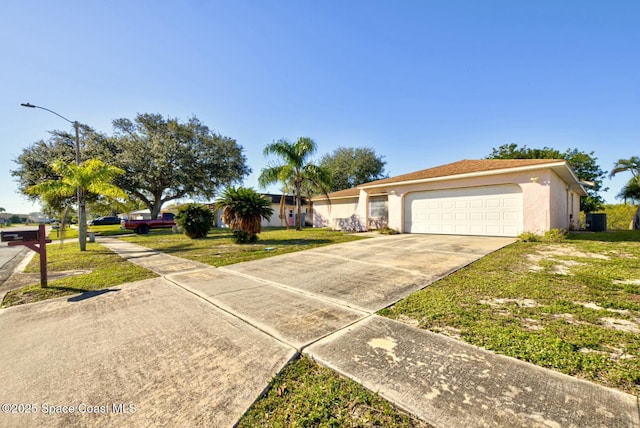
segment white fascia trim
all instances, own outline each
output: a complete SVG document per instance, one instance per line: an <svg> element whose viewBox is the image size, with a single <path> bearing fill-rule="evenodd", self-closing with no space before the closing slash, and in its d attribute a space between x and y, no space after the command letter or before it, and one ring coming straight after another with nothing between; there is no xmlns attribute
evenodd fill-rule
<svg viewBox="0 0 640 428"><path fill-rule="evenodd" d="M335 197L327 198L325 197L321 199L311 199L312 202L324 202L329 200L333 201L334 200L348 199L352 199L356 200L359 199L359 195L357 196L347 196Z"/></svg>

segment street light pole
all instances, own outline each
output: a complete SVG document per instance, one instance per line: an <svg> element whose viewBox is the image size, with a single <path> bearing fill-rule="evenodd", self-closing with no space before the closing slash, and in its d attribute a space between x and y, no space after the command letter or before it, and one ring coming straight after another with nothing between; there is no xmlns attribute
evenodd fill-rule
<svg viewBox="0 0 640 428"><path fill-rule="evenodd" d="M78 186L77 191L79 234L80 251L86 251L86 233L87 228L86 221L86 212L85 193L82 186ZM70 123L74 126L75 134L75 155L76 165L80 166L81 161L80 152L79 125L78 121L72 121L54 111L44 107L38 106L28 103L21 103L21 106L29 108L38 108L49 112L57 116Z"/></svg>

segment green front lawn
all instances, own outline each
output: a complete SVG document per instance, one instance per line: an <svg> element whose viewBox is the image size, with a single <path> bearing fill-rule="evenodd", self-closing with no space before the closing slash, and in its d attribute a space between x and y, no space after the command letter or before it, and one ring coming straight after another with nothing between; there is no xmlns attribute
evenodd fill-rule
<svg viewBox="0 0 640 428"><path fill-rule="evenodd" d="M47 245L47 264L50 277L53 272L74 271L85 271L90 272L58 279L49 279L47 288L40 288L39 275L35 275L30 285L11 291L6 295L0 307L6 307L95 290L103 289L134 281L155 277L158 275L148 270L130 263L109 250L96 243L87 243L87 251L80 253L77 241L62 244L55 242ZM39 255L36 254L24 272L39 274Z"/></svg>
<svg viewBox="0 0 640 428"><path fill-rule="evenodd" d="M191 239L182 234L176 234L169 230L162 230L152 231L147 235L128 235L120 238L126 241L130 242L172 255L215 266L221 266L304 250L316 247L352 241L365 238L352 234L317 228L306 228L301 231L283 228L265 228L259 235L259 240L252 244L235 244L231 229L211 229L206 239Z"/></svg>
<svg viewBox="0 0 640 428"><path fill-rule="evenodd" d="M518 242L488 256L410 296L389 308L382 310L379 314L414 324L426 329L451 336L490 350L575 376L640 395L640 232L626 232L571 235L560 243Z"/></svg>

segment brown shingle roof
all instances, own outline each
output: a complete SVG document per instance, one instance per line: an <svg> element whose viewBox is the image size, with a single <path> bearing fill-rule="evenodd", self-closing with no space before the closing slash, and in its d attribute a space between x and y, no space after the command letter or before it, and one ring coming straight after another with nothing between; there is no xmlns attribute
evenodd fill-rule
<svg viewBox="0 0 640 428"><path fill-rule="evenodd" d="M510 159L506 160L498 159L485 159L483 160L464 160L448 164L389 178L375 181L361 185L360 187L365 188L377 185L429 179L475 173L533 166L548 164L554 164L567 161L560 159Z"/></svg>
<svg viewBox="0 0 640 428"><path fill-rule="evenodd" d="M564 164L566 165L566 161L562 159L485 159L481 160L464 160L448 164L371 182L360 185L356 188L347 189L328 194L331 199L346 198L359 196L360 187L364 189L381 185L448 177L453 177L461 175L503 170L508 170L517 168ZM325 195L313 197L312 201L326 200Z"/></svg>

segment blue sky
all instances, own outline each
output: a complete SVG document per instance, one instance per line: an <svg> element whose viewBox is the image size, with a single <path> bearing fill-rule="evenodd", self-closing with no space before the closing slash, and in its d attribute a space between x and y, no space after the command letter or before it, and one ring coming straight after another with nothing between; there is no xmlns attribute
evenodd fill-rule
<svg viewBox="0 0 640 428"><path fill-rule="evenodd" d="M483 158L501 144L594 151L601 167L608 171L618 159L640 154L640 1L428 1L324 1L254 0L169 2L165 1L7 1L0 2L0 137L3 141L0 163L0 206L11 212L30 212L37 209L20 196L10 172L19 153L53 129L71 130L71 126L50 113L20 107L21 102L31 102L108 133L113 119L149 112L185 119L194 115L213 130L233 138L244 147L252 172L244 184L258 188L256 178L267 161L261 154L265 145L276 139L309 136L319 144L318 157L339 147L372 147L387 160L387 173L396 175L460 160ZM605 182L612 190L603 194L610 203L630 175Z"/></svg>

